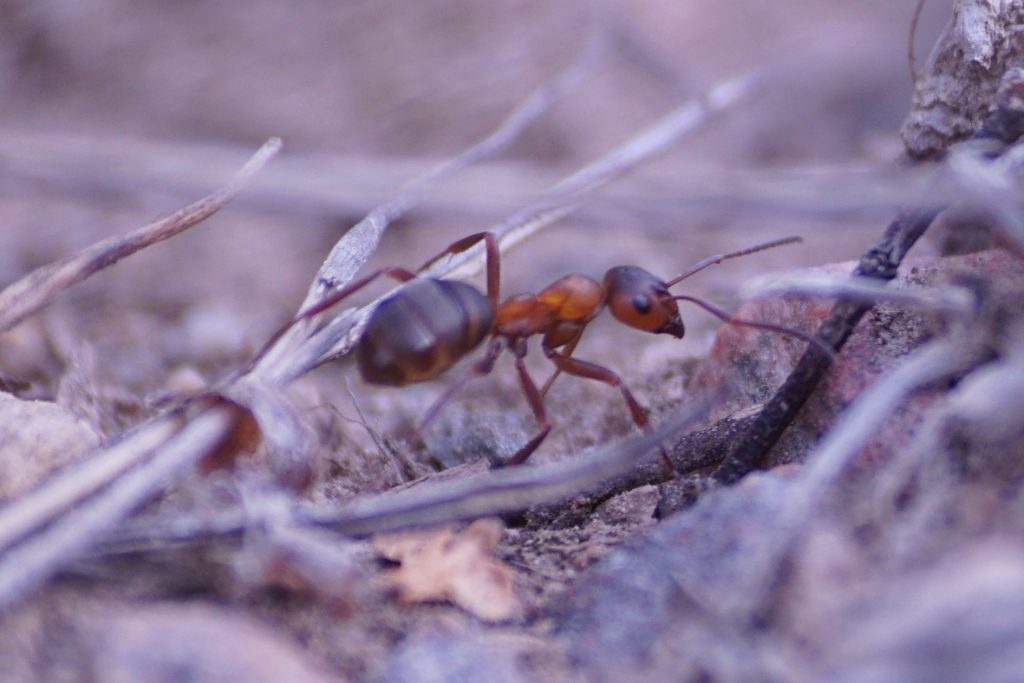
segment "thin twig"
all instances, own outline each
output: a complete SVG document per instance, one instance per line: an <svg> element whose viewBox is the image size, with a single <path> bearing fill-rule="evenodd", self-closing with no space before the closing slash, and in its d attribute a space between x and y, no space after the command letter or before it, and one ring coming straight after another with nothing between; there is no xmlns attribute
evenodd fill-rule
<svg viewBox="0 0 1024 683"><path fill-rule="evenodd" d="M59 293L142 249L174 236L198 224L223 208L266 163L277 154L281 146L280 139L271 138L257 151L226 186L190 205L164 218L126 234L102 240L64 259L41 267L0 291L0 332L7 330L50 303Z"/></svg>
<svg viewBox="0 0 1024 683"><path fill-rule="evenodd" d="M442 162L421 176L409 182L400 194L373 209L336 244L321 267L299 311L305 310L322 299L332 290L347 284L375 250L383 233L389 225L416 204L416 195L423 193L439 180L500 151L516 139L525 130L586 76L603 51L604 43L603 33L598 31L589 40L579 57L566 69L553 79L543 85L507 116L505 120L489 135L461 153Z"/></svg>
<svg viewBox="0 0 1024 683"><path fill-rule="evenodd" d="M910 24L909 31L907 49L907 58L911 77L913 85L916 86L919 78L919 74L916 66L915 47L915 41L919 20L924 6L925 0L917 0Z"/></svg>
<svg viewBox="0 0 1024 683"><path fill-rule="evenodd" d="M223 406L202 413L176 432L175 436L154 449L137 453L136 457L149 455L131 469L121 474L108 485L74 509L51 515L54 521L40 531L11 546L5 547L0 555L0 612L11 606L28 591L46 582L60 566L81 553L140 504L155 495L172 481L193 468L200 458L221 444L235 422L235 411ZM149 449L150 430L147 426L137 438L144 438Z"/></svg>
<svg viewBox="0 0 1024 683"><path fill-rule="evenodd" d="M829 364L827 356L816 348L810 346L784 383L766 403L749 431L712 475L721 484L732 484L750 471L759 463L777 442L821 380ZM1006 73L996 99L995 106L972 139L955 147L952 154L956 156L966 148L970 154L997 158L1024 134L1024 98L1019 97L1024 88L1024 70L1012 69ZM890 224L881 240L862 257L852 275L885 281L893 280L905 255L945 207L945 205L901 211ZM815 336L839 352L871 305L853 301L837 301Z"/></svg>
<svg viewBox="0 0 1024 683"><path fill-rule="evenodd" d="M747 281L739 289L739 295L744 298L797 295L844 299L870 303L886 302L924 311L960 314L971 313L976 305L975 297L969 289L952 285L921 290L894 289L887 287L883 281L858 277L842 277L811 273L761 276Z"/></svg>
<svg viewBox="0 0 1024 683"><path fill-rule="evenodd" d="M469 479L430 486L414 486L398 492L387 492L356 501L341 508L314 506L296 508L291 524L329 528L345 535L362 536L441 523L467 521L482 517L518 513L530 507L554 502L585 492L632 469L662 443L699 421L707 413L708 403L694 403L685 411L652 432L618 442L584 458L566 462L524 466L484 472ZM182 518L177 515L171 518L126 526L112 536L96 554L107 554L138 550L148 545L203 541L219 537L238 536L252 526L253 521L237 511L219 515Z"/></svg>

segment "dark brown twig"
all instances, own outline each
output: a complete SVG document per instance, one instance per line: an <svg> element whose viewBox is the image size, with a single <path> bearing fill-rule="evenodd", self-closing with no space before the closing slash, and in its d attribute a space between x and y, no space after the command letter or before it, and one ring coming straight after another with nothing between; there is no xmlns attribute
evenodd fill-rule
<svg viewBox="0 0 1024 683"><path fill-rule="evenodd" d="M492 470L459 480L428 486L423 482L400 491L374 495L339 508L319 506L294 509L286 521L297 526L327 528L348 536L362 536L436 524L469 521L483 517L519 513L532 506L548 504L603 487L601 483L621 477L635 468L663 442L696 423L706 415L708 404L694 404L656 430L612 445L589 457L568 462ZM238 512L231 512L216 516L207 515L194 519L174 518L124 527L91 557L142 550L153 545L202 542L217 538L236 537L261 523ZM652 472L662 471L660 463L650 459L653 464Z"/></svg>
<svg viewBox="0 0 1024 683"><path fill-rule="evenodd" d="M920 17L924 6L925 0L918 0L913 13L909 28L907 51L907 57L912 83L916 86L918 79L918 73L916 65L915 46L915 40Z"/></svg>
<svg viewBox="0 0 1024 683"><path fill-rule="evenodd" d="M828 357L818 349L811 346L772 398L766 403L749 430L714 473L712 479L721 484L731 484L755 468L777 442L821 380L829 365ZM887 281L893 279L903 258L944 207L939 206L902 211L890 224L881 240L865 253L852 275L858 277ZM1024 75L1009 73L999 93L991 113L974 138L980 152L992 157L998 156L1024 133L1024 98L1019 96L1024 89ZM855 301L840 300L816 333L818 338L839 352L871 305Z"/></svg>
<svg viewBox="0 0 1024 683"><path fill-rule="evenodd" d="M753 469L776 443L820 381L830 364L829 357L819 349L811 345L783 384L761 410L750 429L713 474L715 481L724 484L733 483ZM854 276L888 281L895 277L899 266L907 252L924 232L938 213L938 208L903 212L889 226L884 237L863 256L854 272ZM872 305L854 301L839 301L814 336L839 352L852 333L855 327Z"/></svg>

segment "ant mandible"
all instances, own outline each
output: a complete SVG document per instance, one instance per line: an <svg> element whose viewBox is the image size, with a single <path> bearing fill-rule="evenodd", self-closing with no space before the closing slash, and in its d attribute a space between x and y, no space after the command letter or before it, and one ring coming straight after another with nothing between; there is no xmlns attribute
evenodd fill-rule
<svg viewBox="0 0 1024 683"><path fill-rule="evenodd" d="M461 386L471 379L489 374L505 348L512 354L519 382L540 431L501 465L519 465L531 455L552 430L543 401L550 386L561 373L602 382L621 391L635 425L645 430L649 424L647 415L618 374L603 366L572 356L587 326L607 307L618 321L634 329L682 338L685 330L676 301L690 301L729 324L752 327L789 335L819 346L819 341L798 331L766 323L738 319L695 297L670 294L669 288L706 268L729 259L800 241L800 237L788 237L705 259L667 282L636 266L616 266L607 271L601 284L586 275L575 273L563 277L536 293L520 294L500 302L500 260L495 235L483 231L458 240L414 272L400 268L382 268L345 287L299 315L295 321L311 318L383 276L409 283L374 309L355 348L357 364L363 380L376 385L401 386L437 378L490 337L485 354L436 400L416 430L419 434ZM417 275L443 258L466 251L482 241L485 245L487 294L464 282L424 277ZM525 365L528 338L540 334L543 353L555 365L555 372L541 388L532 380ZM661 456L670 470L672 465L662 449Z"/></svg>

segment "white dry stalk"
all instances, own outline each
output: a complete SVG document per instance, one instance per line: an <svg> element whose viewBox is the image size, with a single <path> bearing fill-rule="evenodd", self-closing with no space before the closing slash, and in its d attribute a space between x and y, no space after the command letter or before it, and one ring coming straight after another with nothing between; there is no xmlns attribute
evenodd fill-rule
<svg viewBox="0 0 1024 683"><path fill-rule="evenodd" d="M19 497L6 505L0 515L0 548L7 548L34 529L42 527L54 516L79 504L140 461L140 454L144 457L169 439L180 427L173 418L166 418L152 423L145 429L105 449L49 480L46 485L32 494Z"/></svg>
<svg viewBox="0 0 1024 683"><path fill-rule="evenodd" d="M309 509L297 511L297 523L331 528L348 535L363 535L450 522L464 521L521 511L533 506L553 503L584 492L635 467L641 457L650 456L658 446L695 423L707 413L707 403L694 402L683 409L670 421L650 432L608 445L587 457L569 461L487 471L467 480L426 487L412 487L399 492L358 500L340 509Z"/></svg>
<svg viewBox="0 0 1024 683"><path fill-rule="evenodd" d="M1019 164L1024 144L1016 146L994 161L985 158L982 153L968 142L951 148L945 167L959 185L960 193L969 206L981 211L993 221L993 226L1015 249L1018 254L1024 254L1024 217L1019 200L1019 174L1012 173Z"/></svg>
<svg viewBox="0 0 1024 683"><path fill-rule="evenodd" d="M442 162L421 176L409 182L399 195L374 208L334 246L316 276L300 309L304 310L321 300L331 291L345 285L351 280L375 250L383 233L390 223L405 213L417 203L417 196L427 191L438 181L500 151L516 140L525 129L551 108L554 103L568 92L590 71L603 50L604 40L600 32L590 39L579 58L555 78L544 84L509 114L493 132L461 153Z"/></svg>
<svg viewBox="0 0 1024 683"><path fill-rule="evenodd" d="M0 332L7 330L50 303L58 294L103 269L142 249L181 233L207 219L231 201L252 177L280 150L281 140L272 137L259 149L225 187L166 217L128 233L100 241L66 258L39 268L0 291Z"/></svg>
<svg viewBox="0 0 1024 683"><path fill-rule="evenodd" d="M217 515L176 516L125 527L116 534L110 547L101 550L100 554L116 553L126 548L141 549L153 542L164 543L234 535L265 525L267 519L301 528L317 527L328 528L346 535L361 536L450 522L465 521L520 511L532 506L550 504L585 492L601 482L615 478L635 467L642 457L651 455L656 447L695 424L707 414L709 402L694 402L682 409L667 423L650 432L607 445L583 458L567 461L485 471L460 480L435 483L431 486L412 486L403 490L356 500L344 506L302 505L289 508L283 518L279 507L262 508L255 506L243 512L233 510Z"/></svg>
<svg viewBox="0 0 1024 683"><path fill-rule="evenodd" d="M838 276L810 273L758 276L746 281L739 289L740 296L745 299L763 296L781 296L798 295L831 298L835 297L868 303L886 302L924 311L959 314L967 314L974 310L976 305L975 295L967 288L951 285L946 287L917 290L896 289L876 279L851 276Z"/></svg>
<svg viewBox="0 0 1024 683"><path fill-rule="evenodd" d="M13 603L22 591L49 578L62 560L88 545L137 506L160 491L170 479L169 474L185 471L228 434L235 423L227 409L206 410L198 424L182 427L178 415L166 415L149 422L106 448L101 448L77 466L61 472L0 510L0 608ZM222 208L241 190L245 183L279 151L282 142L275 138L264 144L225 187L165 218L121 236L103 240L63 260L37 270L0 292L0 320L9 327L40 309L63 290L131 254L192 227Z"/></svg>
<svg viewBox="0 0 1024 683"><path fill-rule="evenodd" d="M0 614L18 600L25 592L47 580L56 570L55 562L64 557L65 562L79 555L110 529L112 525L129 514L143 502L158 494L166 485L192 470L199 460L221 443L235 422L232 408L222 407L204 411L174 433L173 436L154 448L156 425L148 425L120 446L130 455L134 452L136 461L130 469L120 473L106 487L74 508L53 513L45 532L30 536L12 547L5 547L0 558ZM6 524L6 514L0 517L0 528ZM95 457L102 458L109 454L102 452ZM33 501L31 494L23 500Z"/></svg>
<svg viewBox="0 0 1024 683"><path fill-rule="evenodd" d="M668 177L656 168L642 183L624 180L606 188L585 207L593 213L609 210L660 210L673 215L711 215L770 212L807 219L887 216L905 206L946 203L962 191L935 166L902 167L887 162L845 162L774 165L769 168L721 168L695 163L684 168L673 166ZM43 134L0 128L0 185L7 181L30 185L38 178L46 178L45 197L63 193L79 199L83 190L98 186L105 191L157 193L171 197L191 196L219 182L236 164L238 149L114 137ZM369 211L380 194L400 185L404 177L421 177L440 163L436 160L404 160L400 165L389 159L346 155L294 153L278 159L247 184L248 191L234 202L276 213L333 220L338 216ZM520 162L487 159L414 196L418 206L441 210L511 213L559 179L547 168L531 168L527 178ZM660 226L651 224L645 230L657 232Z"/></svg>

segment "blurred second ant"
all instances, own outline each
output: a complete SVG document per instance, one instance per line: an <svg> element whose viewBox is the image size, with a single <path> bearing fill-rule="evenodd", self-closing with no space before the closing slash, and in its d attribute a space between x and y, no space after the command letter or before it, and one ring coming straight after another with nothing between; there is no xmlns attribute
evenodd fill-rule
<svg viewBox="0 0 1024 683"><path fill-rule="evenodd" d="M323 312L383 275L408 284L376 306L354 350L362 379L376 385L399 386L435 379L489 338L485 353L435 401L416 430L419 434L454 394L470 379L490 374L503 349L512 353L519 382L540 431L501 465L519 465L531 455L551 431L544 400L549 387L561 373L602 382L619 390L637 427L648 428L648 416L618 374L603 366L572 356L587 326L607 307L618 321L634 329L682 338L685 330L676 302L692 302L727 323L786 334L822 348L822 343L800 332L772 324L738 319L698 298L670 293L669 288L710 266L726 260L801 241L800 237L788 237L705 259L667 282L636 266L616 266L606 272L601 283L578 272L563 277L536 293L520 294L500 301L500 259L495 235L483 231L458 240L414 272L400 268L382 268L354 282L303 312L290 325ZM487 293L465 283L417 275L445 257L463 252L481 242L485 244ZM541 350L556 368L554 373L540 389L528 373L525 363L528 338L541 334ZM660 454L670 470L672 465L663 449Z"/></svg>

